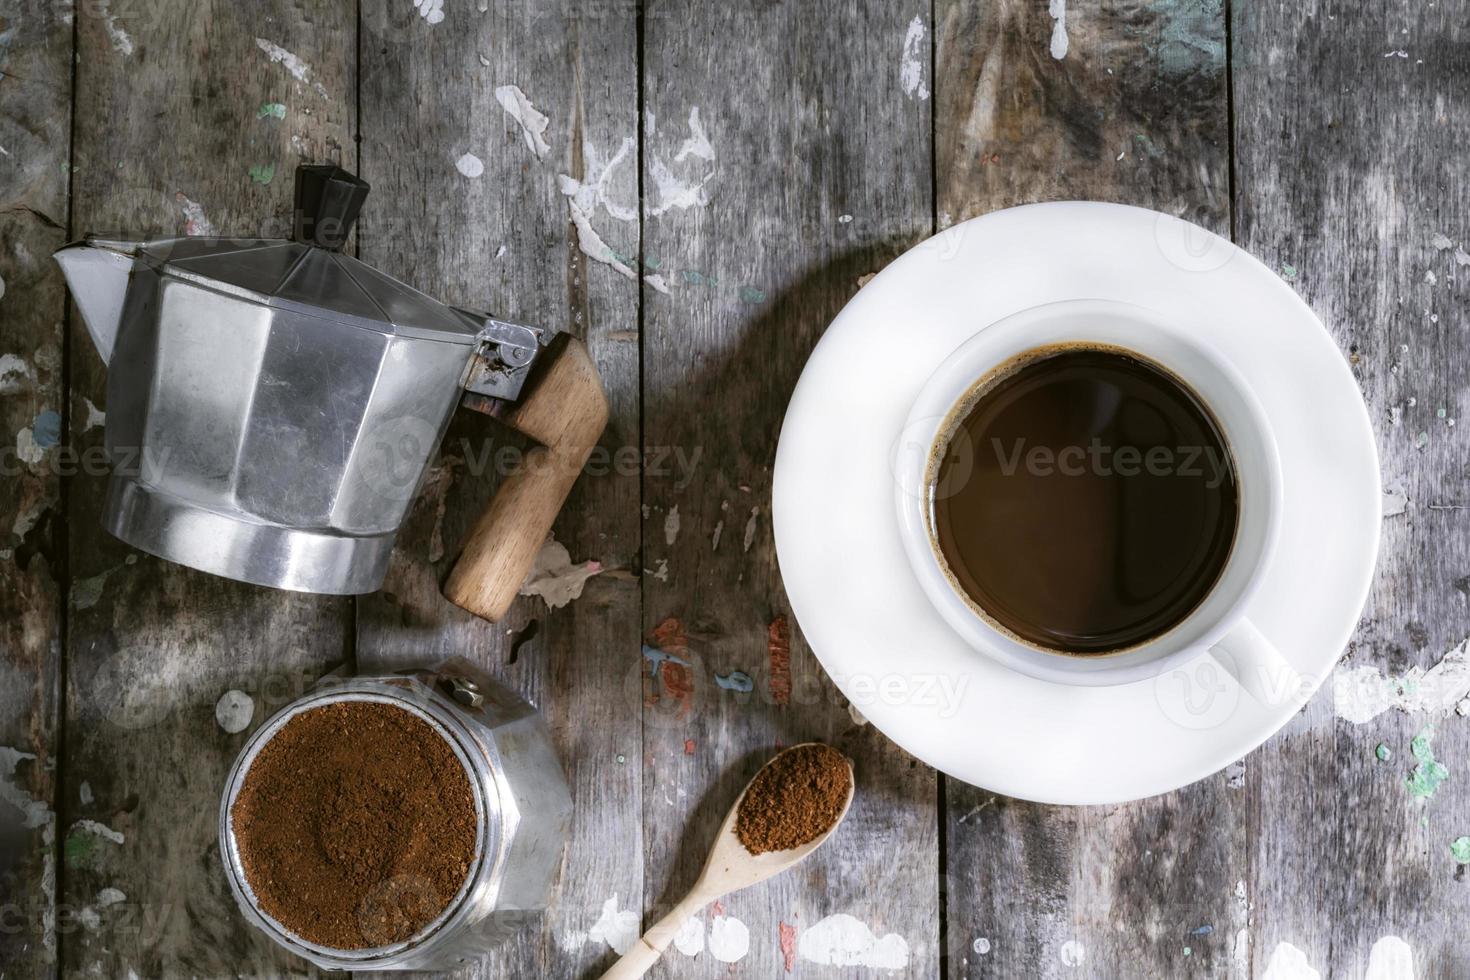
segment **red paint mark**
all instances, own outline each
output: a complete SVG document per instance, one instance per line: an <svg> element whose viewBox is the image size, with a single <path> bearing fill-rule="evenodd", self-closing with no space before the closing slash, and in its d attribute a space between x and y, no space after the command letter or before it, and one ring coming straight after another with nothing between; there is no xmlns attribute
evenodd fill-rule
<svg viewBox="0 0 1470 980"><path fill-rule="evenodd" d="M668 617L655 627L651 635L652 645L668 653L683 657L688 654L688 644L687 633L681 621L675 617Z"/></svg>
<svg viewBox="0 0 1470 980"><path fill-rule="evenodd" d="M780 947L784 962L785 971L790 974L793 970L796 953L796 941L797 931L795 927L783 921L779 923Z"/></svg>
<svg viewBox="0 0 1470 980"><path fill-rule="evenodd" d="M785 705L789 703L792 686L790 666L790 630L788 618L784 613L773 619L768 628L768 644L770 668L769 690L774 704Z"/></svg>
<svg viewBox="0 0 1470 980"><path fill-rule="evenodd" d="M684 754L689 755L695 755L696 744L694 739L686 739L684 742Z"/></svg>
<svg viewBox="0 0 1470 980"><path fill-rule="evenodd" d="M645 704L652 705L660 700L659 688L677 703L677 716L686 719L691 712L694 683L693 671L685 664L671 659L660 662L657 674L645 695ZM680 620L675 617L669 617L656 626L650 636L650 644L670 656L688 660L689 646L686 629Z"/></svg>
<svg viewBox="0 0 1470 980"><path fill-rule="evenodd" d="M712 913L714 917L724 917L726 914L725 908L721 901L716 900L713 904L712 909Z"/></svg>

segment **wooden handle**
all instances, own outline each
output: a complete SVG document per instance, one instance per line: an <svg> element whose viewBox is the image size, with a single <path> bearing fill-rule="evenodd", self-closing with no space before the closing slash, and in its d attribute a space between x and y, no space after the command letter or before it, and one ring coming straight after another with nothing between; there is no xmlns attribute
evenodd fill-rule
<svg viewBox="0 0 1470 980"><path fill-rule="evenodd" d="M686 921L707 903L702 896L692 893L653 926L602 976L601 980L635 980L644 976L660 958Z"/></svg>
<svg viewBox="0 0 1470 980"><path fill-rule="evenodd" d="M520 400L503 411L494 412L503 422L541 443L525 459L522 466L506 478L468 534L442 592L451 602L493 623L504 616L513 601L568 494L604 430L608 416L608 406L598 373L582 342L561 334L541 356L545 359Z"/></svg>

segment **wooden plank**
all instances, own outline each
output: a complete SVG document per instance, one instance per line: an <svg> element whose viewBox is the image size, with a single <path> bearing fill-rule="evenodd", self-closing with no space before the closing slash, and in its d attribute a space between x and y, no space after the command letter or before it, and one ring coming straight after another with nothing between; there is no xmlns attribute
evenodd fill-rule
<svg viewBox="0 0 1470 980"><path fill-rule="evenodd" d="M1125 202L1167 211L1228 235L1230 201L1224 16L1218 3L1154 4L1131 0L1066 5L1063 31L1047 5L940 0L936 9L936 207L940 226L1004 207L1041 200L1088 199ZM1212 976L1245 976L1248 965L1235 959L1236 935L1247 923L1236 885L1249 877L1247 839L1251 810L1240 771L1217 775L1178 792L1123 807L1064 809L1006 799L947 780L947 932L950 976L989 977L1035 976L1153 977L1199 972ZM1207 925L1208 935L1189 934Z"/></svg>
<svg viewBox="0 0 1470 980"><path fill-rule="evenodd" d="M138 554L97 529L105 482L88 474L73 481L69 494L71 597L67 651L66 757L58 824L64 837L62 959L64 973L110 976L281 975L302 967L245 924L229 894L219 867L216 821L224 774L247 735L223 732L214 719L215 701L230 688L252 695L256 724L346 655L349 602L239 585ZM238 4L163 0L147 4L79 4L73 230L152 236L199 232L209 223L224 233L280 237L291 205L293 167L300 159L339 160L350 152L355 83L355 5L345 2L310 6L284 2ZM101 445L101 429L87 431L83 397L105 410L105 372L78 316L72 315L69 363L75 391L69 439L82 450ZM265 104L285 106L284 119L261 108Z"/></svg>
<svg viewBox="0 0 1470 980"><path fill-rule="evenodd" d="M813 739L831 742L856 760L857 797L846 827L811 860L777 879L737 894L703 916L708 947L694 959L673 952L653 975L670 977L779 976L798 968L800 934L833 913L851 914L880 937L894 933L908 945L907 962L893 974L925 978L939 975L936 777L868 727L857 726L801 637L781 588L770 525L771 468L781 417L813 343L857 287L857 280L930 233L930 119L927 42L911 42L914 69L904 70L906 38L914 22L927 31L927 3L719 4L649 0L644 13L644 333L644 628L652 647L690 662L652 658L644 723L645 925L650 923L693 884L718 824L743 785L778 746ZM732 955L734 920L748 929L749 951L731 968L714 954ZM746 695L716 684L735 670L749 675L755 689ZM831 976L868 976L867 968L848 967Z"/></svg>
<svg viewBox="0 0 1470 980"><path fill-rule="evenodd" d="M1351 354L1377 433L1385 489L1406 499L1403 512L1385 519L1376 585L1345 665L1398 678L1413 669L1432 670L1470 634L1470 610L1466 607L1467 529L1464 432L1450 422L1469 413L1470 365L1464 341L1470 280L1470 170L1463 149L1470 141L1470 63L1463 36L1470 5L1454 0L1428 7L1236 4L1233 24L1239 242L1287 277ZM1396 947L1395 936L1412 950L1414 976L1470 975L1470 953L1459 925L1470 912L1464 872L1448 848L1468 831L1464 816L1470 798L1464 763L1470 752L1470 726L1454 712L1391 710L1358 725L1338 716L1329 690L1256 756L1258 822L1254 962L1257 971L1297 949L1323 976L1364 977L1369 963ZM1412 737L1432 726L1431 752L1449 769L1449 780L1429 800L1417 800L1408 790ZM1374 756L1380 742L1393 754L1384 762Z"/></svg>
<svg viewBox="0 0 1470 980"><path fill-rule="evenodd" d="M447 301L583 337L602 373L613 413L606 434L554 530L575 561L598 560L604 569L568 607L550 610L540 597L520 598L504 622L492 626L447 603L438 593L461 537L529 444L482 416L460 411L404 529L384 593L360 601L357 656L362 671L467 656L539 705L551 726L576 801L572 838L552 911L543 924L495 952L473 976L585 976L609 951L604 941L587 939L607 900L633 907L642 891L638 670L638 401L637 288L582 253L559 174L594 184L601 169L637 131L636 33L632 3L555 8L496 0L492 5L446 4L442 22L428 23L409 4L365 4L362 119L364 175L375 187L360 237L362 258ZM629 148L597 192L637 212L636 147ZM637 254L639 229L591 199L591 223L620 252ZM506 104L523 114L532 136L509 113Z"/></svg>
<svg viewBox="0 0 1470 980"><path fill-rule="evenodd" d="M42 977L55 972L55 773L58 755L57 718L64 542L61 517L61 476L70 461L56 445L66 404L63 364L65 299L59 271L47 256L64 241L69 195L72 30L69 20L53 5L30 1L0 5L0 256L0 431L4 439L4 477L0 484L0 706L0 896L0 961L18 975Z"/></svg>

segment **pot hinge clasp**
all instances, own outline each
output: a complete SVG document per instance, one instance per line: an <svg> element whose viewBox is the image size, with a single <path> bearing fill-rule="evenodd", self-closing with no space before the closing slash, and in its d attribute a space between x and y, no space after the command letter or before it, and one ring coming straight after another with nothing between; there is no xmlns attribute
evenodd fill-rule
<svg viewBox="0 0 1470 980"><path fill-rule="evenodd" d="M483 399L496 399L507 403L518 399L537 358L550 338L551 332L543 329L470 314L480 323L477 350L469 366L463 386L467 392L464 401L467 407L487 411Z"/></svg>

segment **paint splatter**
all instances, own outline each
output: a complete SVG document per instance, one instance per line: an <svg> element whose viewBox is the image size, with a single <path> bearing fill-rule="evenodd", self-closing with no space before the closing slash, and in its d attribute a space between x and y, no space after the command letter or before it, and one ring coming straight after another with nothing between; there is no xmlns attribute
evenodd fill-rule
<svg viewBox="0 0 1470 980"><path fill-rule="evenodd" d="M1365 723L1391 709L1396 709L1406 713L1429 712L1447 716L1470 691L1470 639L1466 639L1427 671L1417 666L1410 668L1401 675L1386 675L1373 666L1341 667L1333 674L1334 704L1337 716L1355 724Z"/></svg>
<svg viewBox="0 0 1470 980"><path fill-rule="evenodd" d="M752 507L750 516L744 529L743 548L744 552L749 552L753 544L755 538L757 527L757 519L759 512L759 507Z"/></svg>
<svg viewBox="0 0 1470 980"><path fill-rule="evenodd" d="M585 940L595 943L604 943L612 948L619 956L625 953L638 941L639 917L635 911L618 909L618 895L615 893L603 904L600 917L587 932Z"/></svg>
<svg viewBox="0 0 1470 980"><path fill-rule="evenodd" d="M22 761L36 762L36 755L6 746L0 746L0 799L21 814L21 826L27 829L37 829L48 825L53 819L52 811L46 803L37 799L14 781L16 771Z"/></svg>
<svg viewBox="0 0 1470 980"><path fill-rule="evenodd" d="M696 916L687 919L676 934L673 940L673 947L684 955L692 957L700 954L705 949L704 924L700 917Z"/></svg>
<svg viewBox="0 0 1470 980"><path fill-rule="evenodd" d="M484 175L484 162L475 154L467 152L456 161L455 166L459 173L468 178L474 179Z"/></svg>
<svg viewBox="0 0 1470 980"><path fill-rule="evenodd" d="M413 0L415 8L423 19L431 26L442 22L445 16L444 9L444 0Z"/></svg>
<svg viewBox="0 0 1470 980"><path fill-rule="evenodd" d="M649 173L654 181L658 203L649 205L647 212L650 216L658 217L674 209L685 210L695 207L703 207L710 202L705 186L715 175L714 170L693 182L675 174L661 158L654 154L649 165Z"/></svg>
<svg viewBox="0 0 1470 980"><path fill-rule="evenodd" d="M1454 254L1454 260L1458 266L1470 266L1470 253L1467 253L1465 249L1461 248L1456 248Z"/></svg>
<svg viewBox="0 0 1470 980"><path fill-rule="evenodd" d="M864 923L850 915L839 913L825 918L802 931L797 948L802 959L821 965L846 966L859 966L888 970L902 970L908 965L909 947L905 939L895 933L889 933L880 938Z"/></svg>
<svg viewBox="0 0 1470 980"><path fill-rule="evenodd" d="M1080 966L1085 958L1085 948L1082 943L1076 940L1069 940L1063 943L1059 951L1059 958L1063 965L1071 967Z"/></svg>
<svg viewBox="0 0 1470 980"><path fill-rule="evenodd" d="M924 79L927 48L923 43L926 35L926 28L922 16L916 15L908 26L903 43L900 64L900 84L903 91L909 98L920 101L927 100L930 93Z"/></svg>
<svg viewBox="0 0 1470 980"><path fill-rule="evenodd" d="M1065 58L1069 50L1069 40L1066 24L1066 0L1049 0L1048 13L1054 20L1053 30L1050 39L1049 49L1052 57L1058 60Z"/></svg>
<svg viewBox="0 0 1470 980"><path fill-rule="evenodd" d="M734 691L741 693L748 693L753 690L754 681L746 672L736 670L726 675L715 675L715 684L722 689Z"/></svg>
<svg viewBox="0 0 1470 980"><path fill-rule="evenodd" d="M636 281L637 273L623 260L622 256L611 248L591 225L591 213L579 205L575 197L568 195L568 203L570 216L578 235L578 244L580 251L590 259L609 266L627 279ZM566 193L566 185L563 185L563 193Z"/></svg>
<svg viewBox="0 0 1470 980"><path fill-rule="evenodd" d="M85 818L74 822L68 834L69 838L81 834L90 835L107 840L118 845L125 843L125 835L95 820Z"/></svg>
<svg viewBox="0 0 1470 980"><path fill-rule="evenodd" d="M521 89L515 85L504 85L495 89L495 97L506 113L514 119L520 128L526 145L538 159L543 159L550 148L544 136L549 126L549 118L538 110Z"/></svg>
<svg viewBox="0 0 1470 980"><path fill-rule="evenodd" d="M768 647L770 671L769 688L773 704L780 705L789 704L792 686L790 663L790 630L788 617L783 613L773 619L768 627Z"/></svg>
<svg viewBox="0 0 1470 980"><path fill-rule="evenodd" d="M13 354L0 355L0 395L11 395L25 392L32 388L36 379L34 368L21 358Z"/></svg>
<svg viewBox="0 0 1470 980"><path fill-rule="evenodd" d="M1450 851L1456 862L1460 864L1470 864L1470 836L1460 836L1450 843Z"/></svg>
<svg viewBox="0 0 1470 980"><path fill-rule="evenodd" d="M675 617L668 617L655 627L643 649L643 654L651 663L650 674L653 682L646 691L645 703L651 705L658 704L665 695L674 702L676 715L681 718L688 717L693 704L694 676L690 660L687 633L681 621Z"/></svg>
<svg viewBox="0 0 1470 980"><path fill-rule="evenodd" d="M274 164L263 164L250 167L248 173L252 181L261 185L269 185L275 177L276 169Z"/></svg>
<svg viewBox="0 0 1470 980"><path fill-rule="evenodd" d="M125 57L131 56L135 50L133 41L119 21L118 17L110 10L111 0L97 0L97 12L100 16L114 51Z"/></svg>
<svg viewBox="0 0 1470 980"><path fill-rule="evenodd" d="M284 120L287 112L287 107L281 103L272 103L268 102L262 104L257 111L257 119L264 119L273 118L277 120Z"/></svg>
<svg viewBox="0 0 1470 980"><path fill-rule="evenodd" d="M1413 769L1406 780L1411 795L1427 802L1449 776L1448 769L1434 758L1431 742L1434 733L1432 727L1426 727L1411 739L1411 752L1418 764Z"/></svg>
<svg viewBox="0 0 1470 980"><path fill-rule="evenodd" d="M237 734L248 728L254 713L253 699L246 693L235 688L224 693L219 699L215 707L215 716L217 723L226 733Z"/></svg>
<svg viewBox="0 0 1470 980"><path fill-rule="evenodd" d="M272 63L281 65L301 84L310 84L321 97L327 99L328 95L322 83L311 81L312 73L311 67L293 53L277 44L266 39L257 37L255 41L259 49L266 54Z"/></svg>
<svg viewBox="0 0 1470 980"><path fill-rule="evenodd" d="M1405 494L1396 492L1386 492L1383 497L1382 504L1382 516L1386 518L1402 515L1407 510L1408 499Z"/></svg>
<svg viewBox="0 0 1470 980"><path fill-rule="evenodd" d="M1442 233L1436 233L1431 236L1430 243L1431 247L1438 251L1443 251L1454 247L1454 241Z"/></svg>
<svg viewBox="0 0 1470 980"><path fill-rule="evenodd" d="M991 951L992 947L990 940L986 937L979 937L974 940L971 949L978 955L986 955Z"/></svg>
<svg viewBox="0 0 1470 980"><path fill-rule="evenodd" d="M745 924L739 920L718 912L711 920L708 941L708 949L712 956L721 962L732 963L739 961L749 952L749 931Z"/></svg>
<svg viewBox="0 0 1470 980"><path fill-rule="evenodd" d="M41 462L45 455L45 450L36 443L33 431L30 427L23 427L16 434L16 455L23 462L29 464L36 464Z"/></svg>
<svg viewBox="0 0 1470 980"><path fill-rule="evenodd" d="M1290 264L1282 264L1280 270L1282 277L1288 281L1294 281L1298 278L1299 270L1294 266Z"/></svg>
<svg viewBox="0 0 1470 980"><path fill-rule="evenodd" d="M84 780L79 784L78 794L80 803L84 806L91 806L95 801L94 794L89 782Z"/></svg>
<svg viewBox="0 0 1470 980"><path fill-rule="evenodd" d="M752 305L758 304L764 302L768 295L759 288L747 285L740 288L739 295L741 302Z"/></svg>
<svg viewBox="0 0 1470 980"><path fill-rule="evenodd" d="M795 927L781 920L778 927L779 935L779 947L782 955L785 972L789 973L793 972L797 951L796 947L797 931Z"/></svg>
<svg viewBox="0 0 1470 980"><path fill-rule="evenodd" d="M667 545L672 546L675 542L680 530L680 519L678 506L674 505L668 512L664 521L664 533Z"/></svg>
<svg viewBox="0 0 1470 980"><path fill-rule="evenodd" d="M1364 980L1413 980L1417 976L1412 949L1406 941L1399 937L1390 935L1380 938L1371 949Z"/></svg>
<svg viewBox="0 0 1470 980"><path fill-rule="evenodd" d="M214 237L218 234L212 223L205 214L201 205L179 192L175 196L185 222L185 235L192 236Z"/></svg>
<svg viewBox="0 0 1470 980"><path fill-rule="evenodd" d="M1386 762L1391 759L1392 753L1390 749L1383 743L1378 743L1374 751L1375 757L1381 762Z"/></svg>
<svg viewBox="0 0 1470 980"><path fill-rule="evenodd" d="M536 556L526 580L518 592L524 596L541 596L550 608L560 608L581 596L587 580L604 570L598 561L590 560L580 564L572 564L567 548L549 536Z"/></svg>
<svg viewBox="0 0 1470 980"><path fill-rule="evenodd" d="M683 141L674 158L675 163L681 162L691 155L707 161L714 161L717 157L703 125L698 107L691 107L688 122L690 136Z"/></svg>
<svg viewBox="0 0 1470 980"><path fill-rule="evenodd" d="M656 291L667 296L671 294L671 290L664 276L660 274L650 274L644 276L644 281Z"/></svg>
<svg viewBox="0 0 1470 980"><path fill-rule="evenodd" d="M684 755L693 756L696 752L696 740L692 739L685 739L683 746Z"/></svg>

